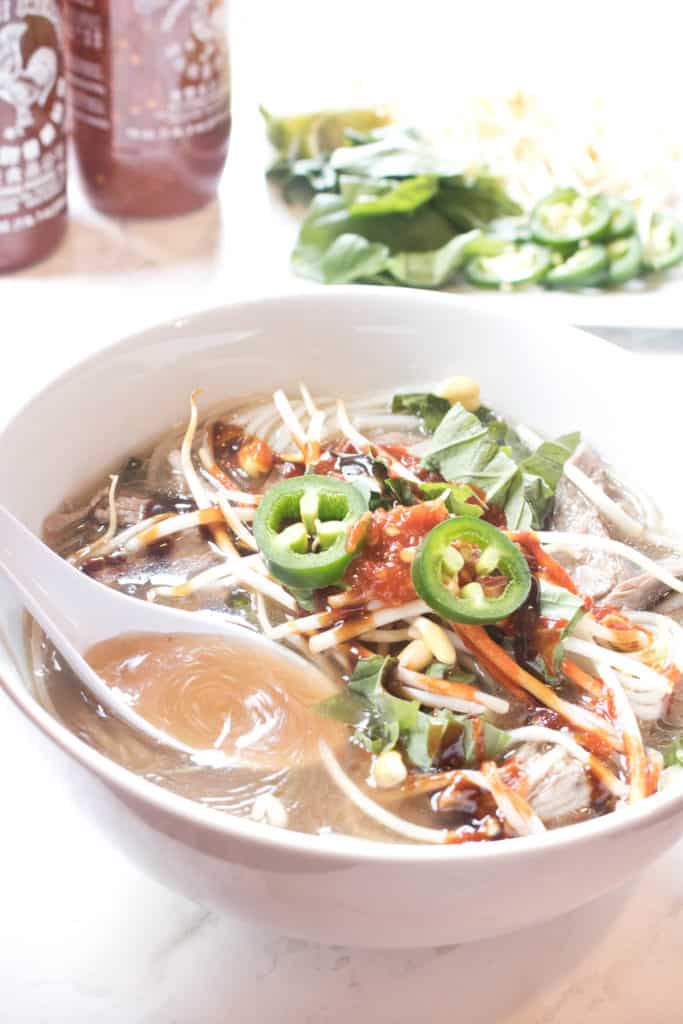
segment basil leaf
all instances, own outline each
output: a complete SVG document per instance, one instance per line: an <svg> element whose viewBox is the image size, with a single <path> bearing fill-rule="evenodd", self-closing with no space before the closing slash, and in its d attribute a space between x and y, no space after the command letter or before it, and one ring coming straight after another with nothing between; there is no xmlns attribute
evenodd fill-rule
<svg viewBox="0 0 683 1024"><path fill-rule="evenodd" d="M383 458L374 458L372 464L372 470L374 479L379 486L380 490L379 494L375 496L374 507L370 506L372 510L379 507L392 508L396 503L407 506L416 504L417 500L413 492L411 484L403 478L390 478L389 473L389 466Z"/></svg>
<svg viewBox="0 0 683 1024"><path fill-rule="evenodd" d="M565 462L574 452L580 441L580 434L576 432L552 441L543 442L534 452L520 464L526 473L540 477L554 491L562 474Z"/></svg>
<svg viewBox="0 0 683 1024"><path fill-rule="evenodd" d="M479 445L485 445L487 451L492 450L487 428L476 416L467 412L461 404L457 403L451 407L435 432L428 452L423 461L426 468L440 471L447 479L449 475L448 470L451 465L457 470L462 461L470 461L467 454L463 460L462 451L468 452L479 451ZM477 442L477 449L469 447Z"/></svg>
<svg viewBox="0 0 683 1024"><path fill-rule="evenodd" d="M308 200L312 193L334 191L337 186L337 176L325 160L304 159L296 160L281 159L274 162L267 171L267 177L281 188L283 196L286 202L292 202L298 200Z"/></svg>
<svg viewBox="0 0 683 1024"><path fill-rule="evenodd" d="M362 216L412 212L429 201L438 189L438 178L428 175L421 175L413 178L409 178L396 182L390 181L379 183L362 178L340 178L340 192L351 214Z"/></svg>
<svg viewBox="0 0 683 1024"><path fill-rule="evenodd" d="M479 518L484 515L485 509L480 502L472 488L465 484L434 483L428 482L420 485L420 489L424 498L428 500L436 499L448 489L449 494L446 500L446 508L454 515L464 515ZM472 497L476 500L471 501Z"/></svg>
<svg viewBox="0 0 683 1024"><path fill-rule="evenodd" d="M438 470L446 480L478 485L485 493L488 500L503 504L506 492L517 470L515 462L491 438L488 430L475 415L466 410L458 402L449 411L435 432L429 452L423 461L426 467Z"/></svg>
<svg viewBox="0 0 683 1024"><path fill-rule="evenodd" d="M481 732L480 738L476 738L472 719L466 718L463 724L463 756L466 768L480 764L480 753L483 749L484 759L489 760L497 760L505 750L509 742L509 734L481 718L480 721Z"/></svg>
<svg viewBox="0 0 683 1024"><path fill-rule="evenodd" d="M395 663L395 659L378 655L373 657L359 659L349 680L348 686L351 691L371 699L384 691L383 682L386 676Z"/></svg>
<svg viewBox="0 0 683 1024"><path fill-rule="evenodd" d="M565 588L549 582L541 578L539 582L539 612L542 617L554 620L567 622L560 635L563 639L573 630L585 612L583 599Z"/></svg>
<svg viewBox="0 0 683 1024"><path fill-rule="evenodd" d="M450 408L450 404L447 399L442 398L430 393L399 393L393 397L391 409L393 413L409 413L419 416L426 431L433 433Z"/></svg>
<svg viewBox="0 0 683 1024"><path fill-rule="evenodd" d="M402 739L402 747L409 762L417 768L423 770L432 769L434 760L440 748L448 724L441 716L439 712L431 714L419 711L413 728Z"/></svg>
<svg viewBox="0 0 683 1024"><path fill-rule="evenodd" d="M413 729L419 709L417 701L405 701L390 694L384 689L383 680L395 662L393 658L376 656L359 660L349 681L347 690L315 705L314 709L322 715L342 721L355 728L354 740L370 752L378 754L395 746L402 731Z"/></svg>
<svg viewBox="0 0 683 1024"><path fill-rule="evenodd" d="M394 178L413 178L419 176L432 176L440 178L458 174L461 169L460 165L439 155L431 145L412 129L392 126L372 132L368 140L349 147L338 149L332 154L331 163L336 171L375 179Z"/></svg>
<svg viewBox="0 0 683 1024"><path fill-rule="evenodd" d="M430 448L422 463L428 468L435 469L448 480L474 484L483 489L489 502L493 502L503 507L509 529L541 528L549 512L556 485L562 473L564 463L579 442L579 434L567 435L554 442L544 442L530 456L516 433L488 410L481 410L478 416L468 412L457 403L446 415L435 432Z"/></svg>
<svg viewBox="0 0 683 1024"><path fill-rule="evenodd" d="M509 744L509 734L481 718L475 719L442 709L430 715L420 711L415 727L409 735L401 738L401 744L409 760L419 769L428 770L434 767L434 762L442 751L452 752L453 760L462 763L464 767L478 766L480 759L497 760Z"/></svg>
<svg viewBox="0 0 683 1024"><path fill-rule="evenodd" d="M389 254L388 248L380 243L372 243L357 235L351 234L344 234L337 237L329 248L317 261L317 271L315 265L311 267L312 273L319 273L321 282L329 284L342 284L367 278L380 271L386 264Z"/></svg>
<svg viewBox="0 0 683 1024"><path fill-rule="evenodd" d="M530 663L538 674L550 685L556 686L563 681L562 666L565 656L564 640L569 636L584 613L583 598L564 588L540 578L539 583L539 613L542 617L557 621L564 621L565 625L559 630L549 663L542 654L537 654Z"/></svg>
<svg viewBox="0 0 683 1024"><path fill-rule="evenodd" d="M395 658L375 656L358 661L345 691L313 706L316 711L325 716L345 723L354 728L354 741L375 755L399 745L408 761L417 768L425 770L432 768L444 742L457 739L457 754L467 766L477 763L478 748L475 742L472 719L443 709L430 713L422 711L417 700L410 701L395 697L385 689L384 682L395 664ZM498 758L508 743L508 734L481 718L481 742L486 758Z"/></svg>
<svg viewBox="0 0 683 1024"><path fill-rule="evenodd" d="M443 183L435 202L435 206L458 230L463 231L484 227L495 218L523 213L521 207L508 196L499 179L479 172L464 176L459 175Z"/></svg>
<svg viewBox="0 0 683 1024"><path fill-rule="evenodd" d="M531 475L520 470L514 478L509 489L505 505L505 512L508 528L512 530L541 529L550 510L554 491L541 477Z"/></svg>
<svg viewBox="0 0 683 1024"><path fill-rule="evenodd" d="M427 206L422 207L411 214L389 214L382 216L351 216L341 196L321 193L315 197L301 226L298 241L291 258L292 270L298 275L325 282L332 278L336 280L338 272L335 263L340 254L336 252L334 260L321 264L325 255L340 235L354 235L387 247L392 252L435 248L449 240L451 232L447 222ZM371 255L363 269L365 276L373 279L380 275L384 265L381 250L364 251L364 258Z"/></svg>
<svg viewBox="0 0 683 1024"><path fill-rule="evenodd" d="M368 718L356 727L354 739L371 752L378 753L395 746L402 732L414 727L419 708L417 701L409 701L394 697L385 690L383 682L395 663L395 659L389 657L376 656L369 658L365 658L358 661L348 684L349 691L365 699L369 706Z"/></svg>
<svg viewBox="0 0 683 1024"><path fill-rule="evenodd" d="M470 256L472 243L478 239L481 233L476 229L463 234L457 235L444 245L437 249L424 252L402 252L387 261L387 271L399 283L412 287L438 289L450 281Z"/></svg>

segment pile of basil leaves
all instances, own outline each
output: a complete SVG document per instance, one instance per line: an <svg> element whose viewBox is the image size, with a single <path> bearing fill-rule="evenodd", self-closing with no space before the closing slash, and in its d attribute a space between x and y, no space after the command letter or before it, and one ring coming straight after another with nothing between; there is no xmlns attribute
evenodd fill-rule
<svg viewBox="0 0 683 1024"><path fill-rule="evenodd" d="M359 110L331 115L319 114L277 120L263 110L269 138L279 154L267 173L279 185L287 199L311 199L292 258L292 270L298 275L327 284L359 282L440 288L451 280L470 257L498 252L501 246L484 237L482 230L495 220L522 214L522 209L508 195L499 179L482 170L469 170L439 155L429 142L412 129L389 124L376 112Z"/></svg>

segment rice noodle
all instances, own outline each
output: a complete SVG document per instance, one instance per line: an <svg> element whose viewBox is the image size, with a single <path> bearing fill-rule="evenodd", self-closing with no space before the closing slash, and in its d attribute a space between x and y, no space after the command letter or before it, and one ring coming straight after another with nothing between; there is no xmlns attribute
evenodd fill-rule
<svg viewBox="0 0 683 1024"><path fill-rule="evenodd" d="M180 450L182 472L193 499L199 510L210 507L213 503L195 469L192 460L192 447L197 428L198 414L196 402L197 395L201 393L201 389L196 389L192 393L190 399L190 415Z"/></svg>
<svg viewBox="0 0 683 1024"><path fill-rule="evenodd" d="M293 441L303 454L305 454L306 444L306 434L298 417L283 390L279 388L273 395L273 401Z"/></svg>
<svg viewBox="0 0 683 1024"><path fill-rule="evenodd" d="M572 627L572 636L591 642L595 640L600 640L624 650L639 650L647 647L651 639L650 635L645 629L636 627L632 629L617 629L611 628L596 620L590 614L586 614ZM635 643L637 638L640 642L637 648L629 646ZM634 619L631 613L628 618Z"/></svg>
<svg viewBox="0 0 683 1024"><path fill-rule="evenodd" d="M575 464L568 460L564 466L564 474L578 490L593 503L604 518L619 530L623 535L632 539L642 539L648 535L649 531L643 523L638 522L625 512L623 508L611 498L580 469Z"/></svg>
<svg viewBox="0 0 683 1024"><path fill-rule="evenodd" d="M524 743L552 744L561 747L592 770L609 791L618 798L623 798L626 794L627 790L625 786L607 767L566 732L545 727L532 725L517 728L509 732L509 746Z"/></svg>
<svg viewBox="0 0 683 1024"><path fill-rule="evenodd" d="M481 764L481 772L500 811L507 823L517 835L523 836L541 833L545 831L545 826L529 805L525 799L505 784L494 762L488 761Z"/></svg>
<svg viewBox="0 0 683 1024"><path fill-rule="evenodd" d="M421 705L437 709L447 709L459 714L472 715L480 715L483 707L478 703L445 695L437 695L416 687L408 685L401 685L398 689L399 695L408 699L418 701Z"/></svg>
<svg viewBox="0 0 683 1024"><path fill-rule="evenodd" d="M567 637L563 643L566 651L585 657L595 663L601 662L628 674L634 678L633 688L647 690L662 693L670 693L671 683L666 677L661 675L635 658L620 652L616 652L604 647L573 637ZM639 688L636 680L642 681Z"/></svg>
<svg viewBox="0 0 683 1024"><path fill-rule="evenodd" d="M555 711L578 730L596 734L613 748L620 749L620 740L611 724L586 708L573 704L557 695L553 689L533 676L516 663L504 650L491 639L482 627L456 624L455 628L461 635L477 659L482 659L487 670L501 685L512 686L532 695L536 700Z"/></svg>
<svg viewBox="0 0 683 1024"><path fill-rule="evenodd" d="M349 619L340 625L310 638L309 645L311 651L320 652L364 633L370 628L379 627L403 619L413 618L430 610L428 605L420 599L404 605L368 613L359 620Z"/></svg>
<svg viewBox="0 0 683 1024"><path fill-rule="evenodd" d="M372 453L373 447L383 459L387 462L390 472L414 484L420 484L420 480L415 474L396 459L380 445L374 445L354 427L349 418L343 402L340 399L337 403L337 418L343 434L360 452Z"/></svg>
<svg viewBox="0 0 683 1024"><path fill-rule="evenodd" d="M634 712L614 671L605 661L597 666L601 677L610 692L623 734L625 750L629 765L629 789L628 802L634 804L647 796L647 760L639 727Z"/></svg>
<svg viewBox="0 0 683 1024"><path fill-rule="evenodd" d="M399 665L396 675L401 682L410 687L432 694L453 698L486 708L498 714L506 714L509 710L509 701L483 692L470 685L451 681L446 679L434 678Z"/></svg>
<svg viewBox="0 0 683 1024"><path fill-rule="evenodd" d="M238 506L257 507L261 500L261 495L237 490L226 486L222 479L223 475L215 463L211 463L210 455L205 448L200 448L199 455L206 481L214 490L220 490L230 501Z"/></svg>
<svg viewBox="0 0 683 1024"><path fill-rule="evenodd" d="M571 736L565 732L541 726L532 725L514 729L509 732L509 746L527 742L536 743L548 743L561 746L579 760L587 764L590 759L590 753L584 748Z"/></svg>
<svg viewBox="0 0 683 1024"><path fill-rule="evenodd" d="M542 531L535 534L543 546L559 550L571 550L576 547L581 548L601 550L620 556L645 569L672 590L683 593L683 581L678 579L666 570L661 568L658 563L639 551L619 541L610 538L587 534L576 534L561 532L550 532Z"/></svg>
<svg viewBox="0 0 683 1024"><path fill-rule="evenodd" d="M123 550L132 553L136 553L161 539L175 534L206 525L221 523L225 520L220 508L210 508L169 516L162 521L135 535L123 545ZM249 510L241 510L241 516L253 517L253 513Z"/></svg>
<svg viewBox="0 0 683 1024"><path fill-rule="evenodd" d="M304 383L300 383L299 388L307 413L311 419L319 410L308 389Z"/></svg>
<svg viewBox="0 0 683 1024"><path fill-rule="evenodd" d="M389 429L393 431L406 431L417 430L419 426L419 420L416 416L410 415L388 414L367 414L363 415L356 415L354 419L359 428L366 429Z"/></svg>

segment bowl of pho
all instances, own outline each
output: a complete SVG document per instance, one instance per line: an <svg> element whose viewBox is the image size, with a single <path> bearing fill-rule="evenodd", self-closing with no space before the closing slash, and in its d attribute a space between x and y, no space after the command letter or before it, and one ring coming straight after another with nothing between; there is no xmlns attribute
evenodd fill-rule
<svg viewBox="0 0 683 1024"><path fill-rule="evenodd" d="M626 881L683 833L683 537L676 531L683 486L671 467L676 405L665 400L665 384L648 383L634 356L574 328L513 320L461 305L454 296L348 288L238 303L149 330L94 355L51 384L18 414L0 437L0 493L7 508L78 572L140 604L140 632L112 636L88 652L89 663L141 715L179 743L165 746L118 719L94 700L2 581L0 667L4 689L62 756L71 783L111 839L157 878L197 901L286 933L324 942L413 947L471 940L527 926L578 906ZM193 615L197 626L178 634L145 634L143 610L153 602ZM241 626L222 636L219 622Z"/></svg>

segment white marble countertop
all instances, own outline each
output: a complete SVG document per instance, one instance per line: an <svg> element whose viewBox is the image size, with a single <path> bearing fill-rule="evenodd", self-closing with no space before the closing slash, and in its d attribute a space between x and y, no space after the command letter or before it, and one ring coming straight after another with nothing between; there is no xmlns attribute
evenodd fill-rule
<svg viewBox="0 0 683 1024"><path fill-rule="evenodd" d="M0 905L0 1021L15 1024L218 1024L225 1022L398 1022L411 1021L516 1024L639 1024L644 1021L673 1024L683 1020L678 976L683 948L683 844L676 848L627 888L580 911L528 933L466 946L399 952L377 952L321 947L271 935L206 912L139 874L90 825L52 765L52 756L4 697L0 701L0 799L3 812ZM299 287L286 273L286 254L291 236L290 215L269 198L260 178L261 128L250 112L237 119L233 157L223 183L221 203L176 222L118 225L90 212L74 186L69 236L61 250L42 266L0 281L4 331L4 366L0 381L0 417L2 421L41 384L93 349L159 320L262 291ZM617 332L615 337L661 373L682 373L683 342L677 333ZM15 785L17 763L22 765L20 789Z"/></svg>

